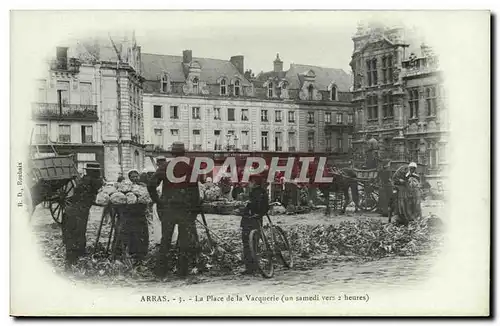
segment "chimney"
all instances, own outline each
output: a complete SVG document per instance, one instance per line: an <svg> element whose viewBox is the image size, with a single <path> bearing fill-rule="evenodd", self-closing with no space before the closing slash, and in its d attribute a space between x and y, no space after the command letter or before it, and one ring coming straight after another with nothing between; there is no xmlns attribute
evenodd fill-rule
<svg viewBox="0 0 500 326"><path fill-rule="evenodd" d="M282 72L283 70L283 61L281 61L279 57L279 53L277 53L276 59L274 61L274 72Z"/></svg>
<svg viewBox="0 0 500 326"><path fill-rule="evenodd" d="M191 63L192 59L192 50L184 50L183 53L183 63L187 64Z"/></svg>
<svg viewBox="0 0 500 326"><path fill-rule="evenodd" d="M244 56L240 55L236 56L232 56L230 59L230 62L234 65L241 74L244 74Z"/></svg>

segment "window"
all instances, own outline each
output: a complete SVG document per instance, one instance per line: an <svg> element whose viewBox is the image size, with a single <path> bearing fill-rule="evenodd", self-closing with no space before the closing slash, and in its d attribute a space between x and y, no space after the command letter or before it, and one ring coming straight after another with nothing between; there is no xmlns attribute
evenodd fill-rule
<svg viewBox="0 0 500 326"><path fill-rule="evenodd" d="M331 101L335 101L339 100L337 98L337 88L336 86L332 86L332 88L330 92L330 97Z"/></svg>
<svg viewBox="0 0 500 326"><path fill-rule="evenodd" d="M48 125L46 124L37 124L35 127L35 143L40 144L44 144L48 143Z"/></svg>
<svg viewBox="0 0 500 326"><path fill-rule="evenodd" d="M314 112L308 112L308 116L307 123L309 123L313 124L314 122Z"/></svg>
<svg viewBox="0 0 500 326"><path fill-rule="evenodd" d="M383 116L384 118L388 118L393 117L393 109L392 96L389 94L384 94L383 97Z"/></svg>
<svg viewBox="0 0 500 326"><path fill-rule="evenodd" d="M292 152L295 151L296 147L296 137L295 132L289 132L288 135L288 143L289 147L288 151Z"/></svg>
<svg viewBox="0 0 500 326"><path fill-rule="evenodd" d="M91 126L81 126L81 137L82 143L92 143L93 141L93 127Z"/></svg>
<svg viewBox="0 0 500 326"><path fill-rule="evenodd" d="M195 119L201 119L200 114L200 108L198 107L193 107L192 110L192 118Z"/></svg>
<svg viewBox="0 0 500 326"><path fill-rule="evenodd" d="M268 97L271 98L273 97L273 84L271 81L268 85Z"/></svg>
<svg viewBox="0 0 500 326"><path fill-rule="evenodd" d="M96 154L94 153L77 153L76 157L77 165L77 169L79 173L84 174L87 163L92 163L96 161Z"/></svg>
<svg viewBox="0 0 500 326"><path fill-rule="evenodd" d="M173 119L179 119L178 108L177 106L170 106L170 118Z"/></svg>
<svg viewBox="0 0 500 326"><path fill-rule="evenodd" d="M341 113L337 113L336 118L337 125L338 124L342 124L343 122L343 114Z"/></svg>
<svg viewBox="0 0 500 326"><path fill-rule="evenodd" d="M331 122L331 114L330 112L326 112L325 115L325 122L326 124L330 124Z"/></svg>
<svg viewBox="0 0 500 326"><path fill-rule="evenodd" d="M437 168L438 166L438 149L437 144L433 143L431 143L428 148L429 166L431 168Z"/></svg>
<svg viewBox="0 0 500 326"><path fill-rule="evenodd" d="M156 118L161 119L162 117L162 106L160 105L154 105L153 108L153 118Z"/></svg>
<svg viewBox="0 0 500 326"><path fill-rule="evenodd" d="M261 121L264 122L268 122L268 117L267 112L268 114L267 110L261 110Z"/></svg>
<svg viewBox="0 0 500 326"><path fill-rule="evenodd" d="M329 132L325 134L326 146L325 146L327 151L331 151L332 149L332 133L329 133Z"/></svg>
<svg viewBox="0 0 500 326"><path fill-rule="evenodd" d="M352 124L353 122L353 114L348 114L347 119L348 124Z"/></svg>
<svg viewBox="0 0 500 326"><path fill-rule="evenodd" d="M394 82L393 81L393 77L392 75L393 73L392 60L392 56L387 56L382 59L383 82L385 84Z"/></svg>
<svg viewBox="0 0 500 326"><path fill-rule="evenodd" d="M433 87L427 87L426 90L426 106L427 116L435 116L436 114L436 106L437 102L436 91L436 87L432 86Z"/></svg>
<svg viewBox="0 0 500 326"><path fill-rule="evenodd" d="M241 142L242 150L249 150L249 131L245 130L241 132Z"/></svg>
<svg viewBox="0 0 500 326"><path fill-rule="evenodd" d="M168 89L168 80L167 76L163 75L165 76L162 76L161 81L161 92L163 93L167 93Z"/></svg>
<svg viewBox="0 0 500 326"><path fill-rule="evenodd" d="M269 150L268 141L268 133L267 131L263 131L262 133L261 131L261 149L264 150Z"/></svg>
<svg viewBox="0 0 500 326"><path fill-rule="evenodd" d="M419 112L419 93L418 89L410 89L409 92L409 101L410 115L410 119L417 118L418 118Z"/></svg>
<svg viewBox="0 0 500 326"><path fill-rule="evenodd" d="M220 112L220 108L214 108L214 120L221 120Z"/></svg>
<svg viewBox="0 0 500 326"><path fill-rule="evenodd" d="M242 109L241 112L241 120L244 121L248 121L248 109Z"/></svg>
<svg viewBox="0 0 500 326"><path fill-rule="evenodd" d="M234 84L234 95L236 96L240 96L240 81L238 80L236 80Z"/></svg>
<svg viewBox="0 0 500 326"><path fill-rule="evenodd" d="M69 82L67 81L59 81L57 82L57 86L58 104L61 106L68 106L70 102L69 93Z"/></svg>
<svg viewBox="0 0 500 326"><path fill-rule="evenodd" d="M438 154L439 162L442 163L446 162L446 145L447 144L444 143L440 144Z"/></svg>
<svg viewBox="0 0 500 326"><path fill-rule="evenodd" d="M282 133L280 132L275 132L275 151L282 151Z"/></svg>
<svg viewBox="0 0 500 326"><path fill-rule="evenodd" d="M341 136L338 136L337 141L337 148L339 151L340 152L344 151L343 150L343 141Z"/></svg>
<svg viewBox="0 0 500 326"><path fill-rule="evenodd" d="M201 131L197 129L193 130L193 150L201 150L202 143L201 140Z"/></svg>
<svg viewBox="0 0 500 326"><path fill-rule="evenodd" d="M226 80L224 79L223 78L220 82L220 95L226 95L227 93L227 89Z"/></svg>
<svg viewBox="0 0 500 326"><path fill-rule="evenodd" d="M221 131L219 130L214 130L214 150L221 150L222 148L222 144L223 142L221 136Z"/></svg>
<svg viewBox="0 0 500 326"><path fill-rule="evenodd" d="M313 95L314 87L311 83L308 87L308 98L309 100L313 100Z"/></svg>
<svg viewBox="0 0 500 326"><path fill-rule="evenodd" d="M178 129L171 129L170 131L172 139L172 141L178 141L180 140L180 136L179 131Z"/></svg>
<svg viewBox="0 0 500 326"><path fill-rule="evenodd" d="M47 101L47 97L46 82L45 80L41 80L38 84L38 102L42 103L46 103Z"/></svg>
<svg viewBox="0 0 500 326"><path fill-rule="evenodd" d="M352 148L353 144L352 146L353 137L352 135L348 135L348 148Z"/></svg>
<svg viewBox="0 0 500 326"><path fill-rule="evenodd" d="M69 125L59 125L59 134L58 141L64 143L70 143L71 141L71 126Z"/></svg>
<svg viewBox="0 0 500 326"><path fill-rule="evenodd" d="M199 81L197 77L195 77L192 81L193 92L194 94L198 94L199 92Z"/></svg>
<svg viewBox="0 0 500 326"><path fill-rule="evenodd" d="M308 151L314 151L315 145L315 137L314 132L310 131L309 133L308 131Z"/></svg>
<svg viewBox="0 0 500 326"><path fill-rule="evenodd" d="M372 96L367 97L367 104L368 120L374 120L378 119L378 99L376 95L372 95Z"/></svg>
<svg viewBox="0 0 500 326"><path fill-rule="evenodd" d="M154 129L154 143L155 147L163 148L163 130L161 129Z"/></svg>
<svg viewBox="0 0 500 326"><path fill-rule="evenodd" d="M235 109L233 108L228 108L228 121L235 121Z"/></svg>
<svg viewBox="0 0 500 326"><path fill-rule="evenodd" d="M276 112L275 110L275 122L282 122L282 112L281 110L277 110Z"/></svg>
<svg viewBox="0 0 500 326"><path fill-rule="evenodd" d="M293 123L295 122L295 112L293 111L289 111L288 114L288 122Z"/></svg>
<svg viewBox="0 0 500 326"><path fill-rule="evenodd" d="M367 69L367 77L368 86L372 86L377 84L378 83L377 72L377 59L371 59L373 60L368 60L366 61Z"/></svg>

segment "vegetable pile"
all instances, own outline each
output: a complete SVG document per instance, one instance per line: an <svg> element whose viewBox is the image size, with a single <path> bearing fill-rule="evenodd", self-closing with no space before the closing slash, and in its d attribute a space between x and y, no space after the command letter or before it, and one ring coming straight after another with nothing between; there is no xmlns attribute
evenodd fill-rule
<svg viewBox="0 0 500 326"><path fill-rule="evenodd" d="M128 180L123 181L118 183L108 184L102 187L99 191L96 197L96 204L100 206L105 206L110 203L115 204L150 204L152 201L150 197L146 186L139 184L135 184Z"/></svg>

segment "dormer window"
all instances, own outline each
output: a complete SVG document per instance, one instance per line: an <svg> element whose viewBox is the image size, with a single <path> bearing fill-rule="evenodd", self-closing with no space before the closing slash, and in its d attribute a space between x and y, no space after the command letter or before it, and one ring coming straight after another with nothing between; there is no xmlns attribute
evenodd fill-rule
<svg viewBox="0 0 500 326"><path fill-rule="evenodd" d="M226 80L224 79L223 78L220 82L220 95L226 95L227 93L227 89Z"/></svg>
<svg viewBox="0 0 500 326"><path fill-rule="evenodd" d="M273 83L271 82L269 82L268 87L268 97L271 98L272 98L274 94L273 93Z"/></svg>
<svg viewBox="0 0 500 326"><path fill-rule="evenodd" d="M308 87L308 98L309 100L313 100L313 93L314 87L311 83Z"/></svg>
<svg viewBox="0 0 500 326"><path fill-rule="evenodd" d="M163 93L167 93L168 89L168 80L167 76L162 76L161 81L161 92Z"/></svg>
<svg viewBox="0 0 500 326"><path fill-rule="evenodd" d="M198 94L199 92L199 81L197 77L196 77L192 80L193 92L193 93Z"/></svg>
<svg viewBox="0 0 500 326"><path fill-rule="evenodd" d="M337 88L336 86L332 86L330 93L330 100L332 101L336 101L338 100L337 95Z"/></svg>
<svg viewBox="0 0 500 326"><path fill-rule="evenodd" d="M234 95L236 96L240 96L240 81L238 80L236 80L234 84Z"/></svg>

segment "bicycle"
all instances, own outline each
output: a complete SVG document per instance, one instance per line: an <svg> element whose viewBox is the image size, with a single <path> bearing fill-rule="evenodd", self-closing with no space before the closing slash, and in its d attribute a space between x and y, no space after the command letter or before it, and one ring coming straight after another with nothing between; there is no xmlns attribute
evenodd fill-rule
<svg viewBox="0 0 500 326"><path fill-rule="evenodd" d="M293 268L293 259L292 250L285 232L282 228L273 224L270 217L266 212L265 216L267 217L268 223L263 227L263 220L259 219L258 218L259 228L251 231L249 235L249 242L250 250L253 260L258 264L258 268L264 278L271 278L274 274L274 258L278 258L285 267L289 268ZM261 265L262 262L264 266Z"/></svg>

